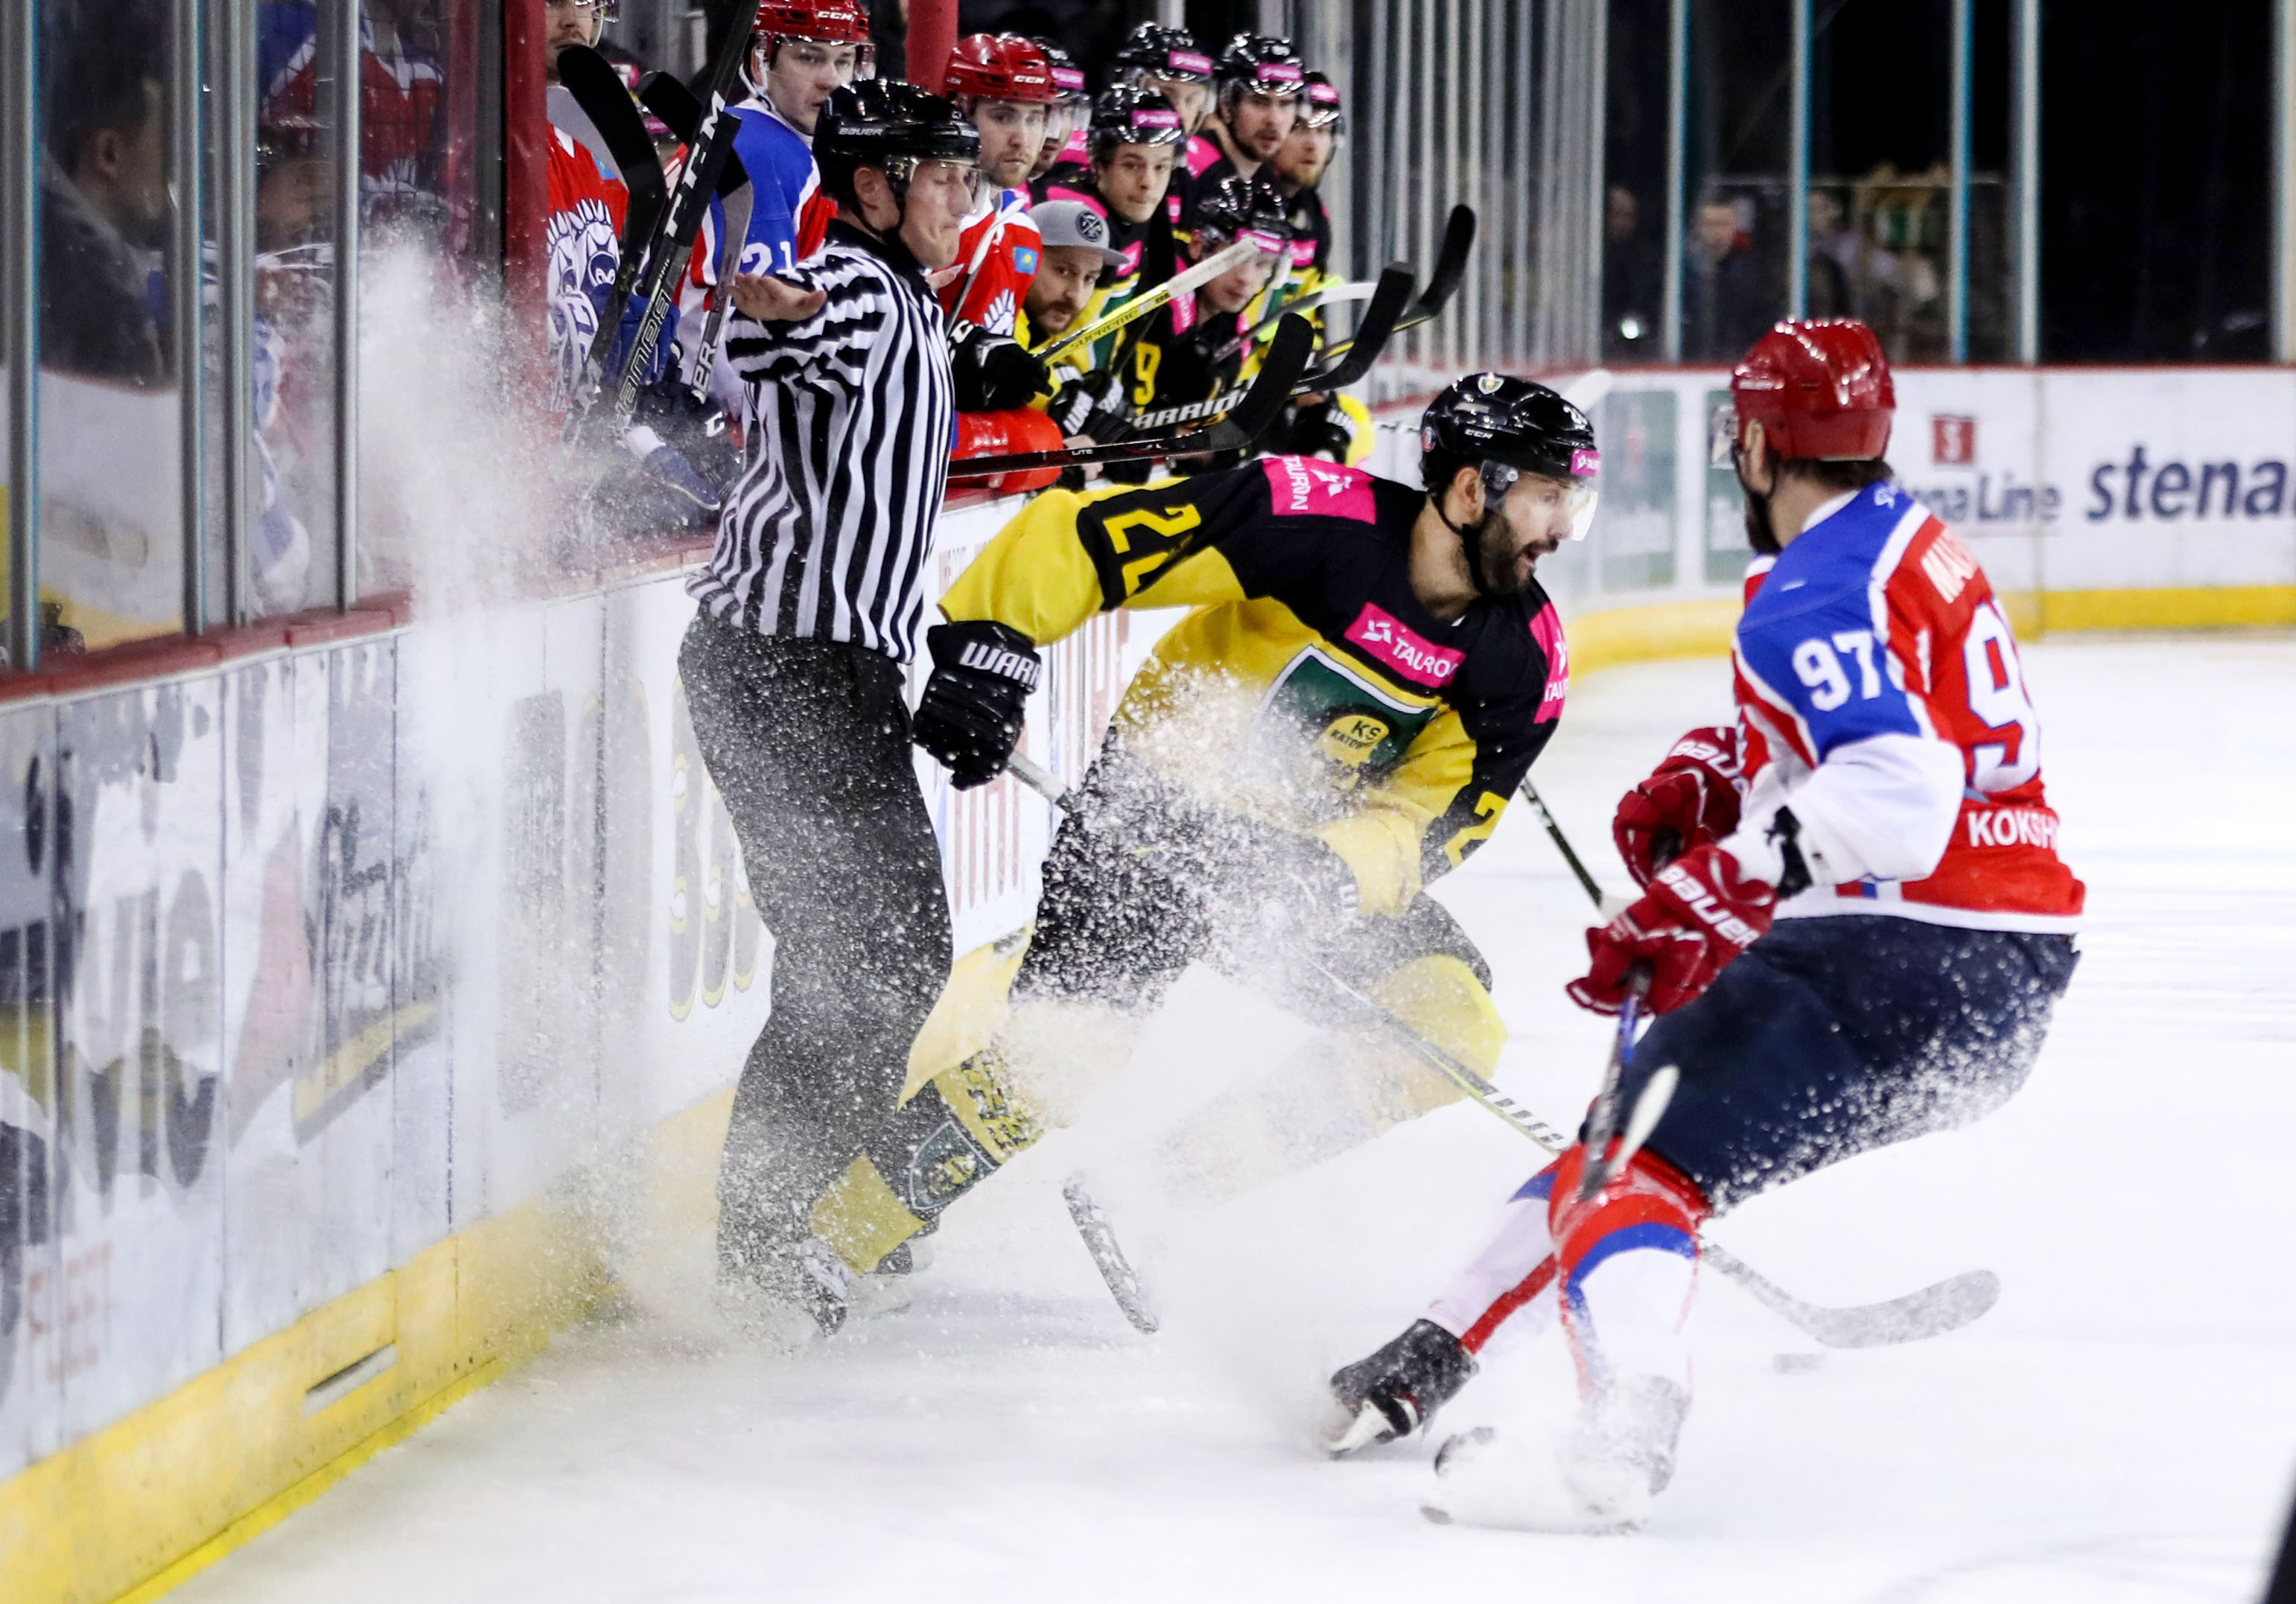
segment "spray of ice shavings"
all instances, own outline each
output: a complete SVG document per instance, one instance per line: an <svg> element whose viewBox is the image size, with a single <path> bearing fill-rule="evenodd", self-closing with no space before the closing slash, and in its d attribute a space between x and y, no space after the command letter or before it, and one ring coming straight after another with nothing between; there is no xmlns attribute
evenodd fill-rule
<svg viewBox="0 0 2296 1604"><path fill-rule="evenodd" d="M417 607L430 616L497 605L538 593L554 576L547 561L546 523L562 494L553 477L550 427L538 404L527 340L498 302L450 281L435 257L410 246L368 258L362 276L359 504L363 589L369 593L411 589Z"/></svg>

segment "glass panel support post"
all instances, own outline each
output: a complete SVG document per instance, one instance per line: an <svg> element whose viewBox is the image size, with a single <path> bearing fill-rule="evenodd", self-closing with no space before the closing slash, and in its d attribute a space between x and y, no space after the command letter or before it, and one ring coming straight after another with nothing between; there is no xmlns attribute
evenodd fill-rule
<svg viewBox="0 0 2296 1604"><path fill-rule="evenodd" d="M221 393L221 529L224 623L236 627L252 620L255 602L250 567L250 524L258 514L253 443L254 218L256 99L253 0L210 0L209 41L215 59L211 73L220 114L216 123L218 378Z"/></svg>
<svg viewBox="0 0 2296 1604"><path fill-rule="evenodd" d="M2013 0L2013 64L2015 290L2015 362L2028 366L2040 361L2040 194L2043 177L2040 113L2041 98L2039 0ZM2292 0L2278 0L2284 15Z"/></svg>
<svg viewBox="0 0 2296 1604"><path fill-rule="evenodd" d="M2275 362L2296 364L2296 0L2274 0L2273 183L2273 245L2272 346Z"/></svg>
<svg viewBox="0 0 2296 1604"><path fill-rule="evenodd" d="M1679 365L1683 353L1683 315L1687 117L1690 71L1689 42L1690 0L1669 0L1667 127L1662 325L1663 359L1669 365Z"/></svg>
<svg viewBox="0 0 2296 1604"><path fill-rule="evenodd" d="M1807 315L1808 268L1808 200L1811 129L1811 75L1812 25L1810 0L1791 0L1791 149L1789 158L1787 316L1798 318Z"/></svg>
<svg viewBox="0 0 2296 1604"><path fill-rule="evenodd" d="M360 225L361 222L361 25L359 0L321 0L316 45L324 67L319 77L326 96L322 122L330 141L333 248L332 308L333 359L332 421L333 520L336 541L336 607L348 612L358 602L357 479Z"/></svg>
<svg viewBox="0 0 2296 1604"><path fill-rule="evenodd" d="M40 221L38 24L28 0L0 5L0 290L7 370L6 471L8 552L7 667L25 672L38 667L40 652L37 423Z"/></svg>
<svg viewBox="0 0 2296 1604"><path fill-rule="evenodd" d="M179 392L178 440L183 629L190 635L203 633L209 624L207 577L206 392L204 258L206 203L204 127L204 35L201 0L172 0L167 164L175 195L168 280L171 361Z"/></svg>
<svg viewBox="0 0 2296 1604"><path fill-rule="evenodd" d="M1950 151L1948 234L1947 302L1948 362L1957 365L1967 363L1970 258L1970 190L1972 110L1972 0L1952 0L1950 10Z"/></svg>

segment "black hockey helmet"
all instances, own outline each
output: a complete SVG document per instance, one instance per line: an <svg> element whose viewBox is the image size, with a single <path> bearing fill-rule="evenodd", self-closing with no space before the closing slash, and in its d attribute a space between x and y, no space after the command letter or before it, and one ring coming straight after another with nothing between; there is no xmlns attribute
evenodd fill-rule
<svg viewBox="0 0 2296 1604"><path fill-rule="evenodd" d="M1160 92L1121 84L1103 90L1095 101L1087 140L1095 157L1121 144L1160 146L1183 144L1185 135L1182 120L1168 98Z"/></svg>
<svg viewBox="0 0 2296 1604"><path fill-rule="evenodd" d="M1274 96L1300 95L1304 86L1304 68L1291 40L1272 36L1240 33L1227 45L1215 64L1214 78L1218 99L1224 110L1246 91L1256 91Z"/></svg>
<svg viewBox="0 0 2296 1604"><path fill-rule="evenodd" d="M951 100L901 80L868 78L836 87L824 105L816 126L813 151L825 192L840 200L854 200L854 172L865 165L881 169L901 197L918 162L938 159L967 164L977 161L980 143L977 129L959 114Z"/></svg>
<svg viewBox="0 0 2296 1604"><path fill-rule="evenodd" d="M1345 122L1341 93L1325 73L1312 70L1304 73L1304 94L1299 114L1300 124L1311 127L1329 127L1336 139L1345 135Z"/></svg>
<svg viewBox="0 0 2296 1604"><path fill-rule="evenodd" d="M1196 191L1182 223L1183 229L1203 231L1227 244L1244 238L1257 238L1267 250L1277 253L1287 248L1292 235L1285 200L1275 184L1263 177L1246 178L1232 174Z"/></svg>
<svg viewBox="0 0 2296 1604"><path fill-rule="evenodd" d="M1464 376L1447 388L1425 408L1421 427L1423 481L1431 495L1440 497L1462 467L1478 468L1489 497L1502 497L1524 471L1563 481L1574 487L1571 539L1583 539L1592 520L1601 462L1593 427L1584 412L1556 391L1528 380L1487 372Z"/></svg>
<svg viewBox="0 0 2296 1604"><path fill-rule="evenodd" d="M1214 62L1185 28L1168 27L1152 21L1137 25L1114 54L1111 66L1123 82L1136 84L1147 76L1174 81L1209 85L1212 81Z"/></svg>
<svg viewBox="0 0 2296 1604"><path fill-rule="evenodd" d="M1028 36L1044 53L1051 68L1058 103L1079 107L1088 104L1091 99L1085 73L1067 49L1045 36Z"/></svg>

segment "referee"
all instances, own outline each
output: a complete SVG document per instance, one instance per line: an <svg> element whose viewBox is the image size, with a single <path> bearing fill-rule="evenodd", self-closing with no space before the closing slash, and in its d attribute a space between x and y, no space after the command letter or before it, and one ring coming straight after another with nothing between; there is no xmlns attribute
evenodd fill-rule
<svg viewBox="0 0 2296 1604"><path fill-rule="evenodd" d="M806 1208L855 1158L862 1130L897 1104L910 1045L948 974L951 937L939 854L913 766L902 667L914 652L924 575L946 481L955 405L945 323L925 274L950 263L978 189L978 134L945 99L901 82L865 80L835 90L819 119L814 147L824 188L840 206L822 254L786 275L737 277L726 355L745 389L754 464L728 497L709 563L688 585L701 609L681 648L680 667L702 757L733 815L754 902L775 938L770 1015L740 1079L719 1174L718 1281L736 1311L752 1318L802 1310L826 1333L842 1322L848 1273L814 1233Z"/></svg>

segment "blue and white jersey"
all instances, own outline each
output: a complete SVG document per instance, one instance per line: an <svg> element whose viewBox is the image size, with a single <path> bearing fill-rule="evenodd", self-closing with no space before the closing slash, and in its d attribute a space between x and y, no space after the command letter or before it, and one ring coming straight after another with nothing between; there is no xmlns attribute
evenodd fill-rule
<svg viewBox="0 0 2296 1604"><path fill-rule="evenodd" d="M1882 482L1825 503L1776 559L1754 564L1734 651L1748 794L1738 856L1751 864L1780 805L1791 806L1817 885L1783 905L1780 913L1881 912L1968 927L2040 930L2070 929L2082 904L2082 887L2055 855L2056 815L2047 807L2041 780L2039 731L2006 615L1978 564L1948 529L1902 488Z"/></svg>

